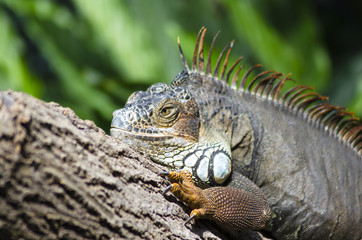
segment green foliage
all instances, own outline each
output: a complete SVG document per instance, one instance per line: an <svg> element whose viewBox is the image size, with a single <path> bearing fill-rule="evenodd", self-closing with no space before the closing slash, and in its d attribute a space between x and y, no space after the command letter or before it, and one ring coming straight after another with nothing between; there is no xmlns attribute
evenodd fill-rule
<svg viewBox="0 0 362 240"><path fill-rule="evenodd" d="M343 55L332 47L333 39L327 38L329 29L335 29L317 14L316 7L301 0L290 2L278 0L265 1L235 0L201 1L128 0L0 0L0 90L10 89L26 92L47 101L55 101L74 110L80 117L90 119L107 131L112 117L112 111L123 106L129 95L136 90L144 90L150 85L156 82L171 82L174 76L183 69L177 46L177 36L180 36L184 52L190 61L196 36L201 26L206 26L208 30L206 44L210 43L213 36L220 29L221 34L216 44L215 53L220 52L228 41L235 39L232 60L243 54L246 58L245 63L249 66L256 63L262 63L265 68L292 74L293 78L299 83L313 86L321 93L330 95L336 99L333 103L340 105L349 105L351 110L362 116L362 74L361 65L362 53L361 49L355 49L348 54ZM350 39L346 38L344 43L348 46ZM341 56L349 60L337 61ZM213 54L213 65L218 55ZM346 27L340 24L341 33ZM327 17L333 17L333 10L330 15L326 12ZM357 31L349 26L349 32Z"/></svg>

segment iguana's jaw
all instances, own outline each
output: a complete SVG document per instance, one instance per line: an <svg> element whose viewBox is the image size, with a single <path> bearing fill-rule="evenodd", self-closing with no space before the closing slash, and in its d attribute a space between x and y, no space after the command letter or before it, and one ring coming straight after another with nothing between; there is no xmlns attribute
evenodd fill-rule
<svg viewBox="0 0 362 240"><path fill-rule="evenodd" d="M125 143L129 145L133 148L137 150L142 152L148 156L153 160L161 164L166 165L175 169L181 167L182 167L182 156L178 157L177 155L181 152L185 152L195 144L196 144L196 141L189 141L183 138L177 137L171 135L159 134L143 134L131 132L117 127L112 127L110 131L112 136L122 140Z"/></svg>
<svg viewBox="0 0 362 240"><path fill-rule="evenodd" d="M191 137L181 136L174 136L171 134L155 134L135 133L116 127L111 127L111 135L121 140L135 149L142 152L156 162L160 164L165 165L172 169L186 169L193 174L196 184L200 186L209 186L222 184L226 180L227 180L231 172L231 154L228 146L209 137L206 139L198 139L201 141L197 141Z"/></svg>

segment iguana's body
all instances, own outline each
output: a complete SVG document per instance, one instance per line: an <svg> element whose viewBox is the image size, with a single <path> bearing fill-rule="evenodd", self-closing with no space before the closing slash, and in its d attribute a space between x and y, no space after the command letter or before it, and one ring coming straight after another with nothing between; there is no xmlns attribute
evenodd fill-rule
<svg viewBox="0 0 362 240"><path fill-rule="evenodd" d="M171 86L164 84L156 84L146 92L138 92L131 96L124 109L115 111L111 132L113 136L121 138L147 154L153 159L174 169L183 168L191 171L197 184L201 186L210 185L225 185L243 189L257 196L261 203L257 206L261 210L265 198L260 190L264 193L272 211L271 219L266 223L265 230L277 239L360 239L362 234L362 147L361 124L346 113L323 102L324 98L300 86L279 97L282 86L287 78L280 78L280 74L272 72L264 72L247 85L245 83L248 73L238 81L239 69L234 77L230 75L234 67L226 74L225 70L227 60L222 66L220 79L230 80L231 84L218 80L218 65L215 74L211 75L209 59L204 71L203 54L203 41L205 30L201 29L198 40L201 34L200 48L197 42L191 71L184 60L185 70L176 77ZM242 175L253 181L257 186L244 179ZM251 226L243 223L240 229ZM236 90L239 81L241 86ZM205 161L202 156L210 159ZM230 51L231 43L226 59Z"/></svg>

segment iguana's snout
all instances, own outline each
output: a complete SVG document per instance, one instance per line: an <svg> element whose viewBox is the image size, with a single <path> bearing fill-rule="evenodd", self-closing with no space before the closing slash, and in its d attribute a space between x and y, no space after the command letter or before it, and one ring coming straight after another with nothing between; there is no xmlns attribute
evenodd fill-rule
<svg viewBox="0 0 362 240"><path fill-rule="evenodd" d="M132 111L127 110L129 109L119 109L113 112L113 119L111 125L111 135L115 137L119 138L121 133L120 132L115 130L116 129L122 129L130 131L132 131L132 124L129 124L138 118L138 116Z"/></svg>

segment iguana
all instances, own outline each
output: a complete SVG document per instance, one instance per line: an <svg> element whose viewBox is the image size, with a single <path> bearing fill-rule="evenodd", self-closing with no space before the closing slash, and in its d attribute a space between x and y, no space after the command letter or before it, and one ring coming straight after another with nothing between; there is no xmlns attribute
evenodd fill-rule
<svg viewBox="0 0 362 240"><path fill-rule="evenodd" d="M271 71L263 71L250 80L251 72L261 65L252 67L239 77L242 67L238 65L243 58L239 58L226 72L228 60L234 41L230 42L222 51L212 72L211 57L215 41L219 33L213 38L205 66L203 52L206 29L202 28L197 37L191 68L189 68L178 38L178 43L184 70L176 76L170 85L163 83L154 84L144 92L140 91L133 93L129 98L124 108L114 111L111 127L111 135L124 141L149 156L152 160L169 167L172 171L180 169L183 171L162 173L170 177L172 184L164 192L171 190L177 197L193 209L189 218L209 218L228 228L239 230L251 230L264 229L263 232L275 239L362 239L362 125L358 118L354 117L343 108L332 106L326 102L326 98L316 93L306 86L297 86L286 90L282 87L291 76Z"/></svg>

